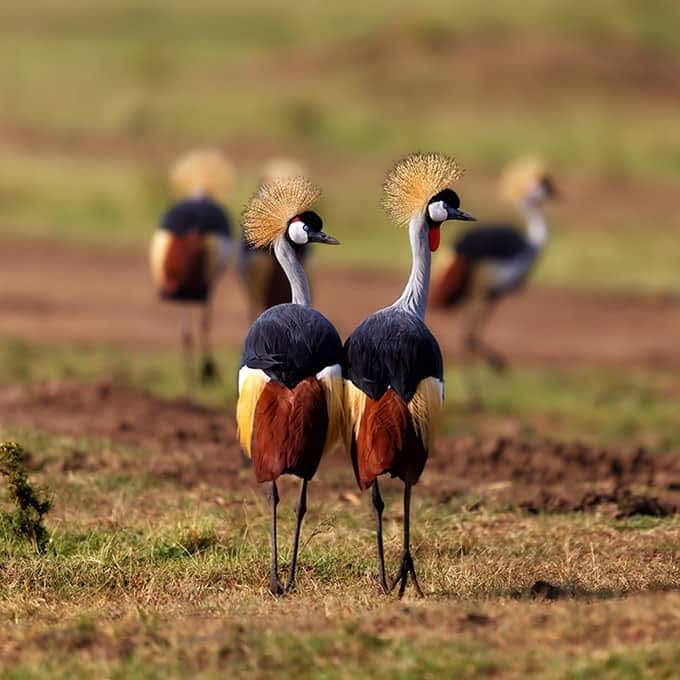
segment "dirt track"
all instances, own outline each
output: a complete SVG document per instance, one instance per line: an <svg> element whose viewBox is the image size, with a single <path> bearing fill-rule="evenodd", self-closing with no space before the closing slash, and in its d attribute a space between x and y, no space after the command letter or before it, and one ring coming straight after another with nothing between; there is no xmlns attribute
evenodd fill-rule
<svg viewBox="0 0 680 680"><path fill-rule="evenodd" d="M52 463L54 475L76 469L107 469L148 474L157 479L189 487L200 485L220 491L258 487L240 454L231 418L223 412L178 401L162 401L137 388L112 384L86 385L65 382L27 387L12 386L0 388L0 426L31 426L43 431L80 437L85 433L140 448L140 457L123 457L91 445L85 451L76 447ZM652 455L642 449L615 451L597 447L549 442L528 443L505 439L481 440L469 437L442 437L419 485L423 495L441 503L470 498L469 508L488 503L533 512L598 511L619 517L637 514L663 516L680 510L680 457L673 453ZM360 502L347 456L338 449L324 459L314 484L319 491L356 504ZM43 467L39 450L32 465Z"/></svg>
<svg viewBox="0 0 680 680"><path fill-rule="evenodd" d="M41 341L114 344L148 349L176 346L178 309L157 302L151 289L144 254L70 248L39 242L3 242L0 246L0 305L1 333L5 336ZM680 365L680 304L676 301L623 296L549 291L529 287L524 293L504 302L490 324L488 339L512 359L524 362ZM396 298L404 279L399 275L379 275L332 270L316 273L316 294L318 306L336 323L343 336L366 315ZM232 268L222 283L217 298L216 342L239 347L247 325L245 302ZM453 355L458 345L456 316L433 314L429 321L445 352Z"/></svg>

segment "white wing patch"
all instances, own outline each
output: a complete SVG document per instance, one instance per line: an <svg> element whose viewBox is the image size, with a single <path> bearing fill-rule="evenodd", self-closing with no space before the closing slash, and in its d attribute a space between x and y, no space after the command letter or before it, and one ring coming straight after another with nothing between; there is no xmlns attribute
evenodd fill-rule
<svg viewBox="0 0 680 680"><path fill-rule="evenodd" d="M238 379L238 394L241 394L246 381L250 377L257 377L266 383L270 381L271 378L261 369L257 369L251 368L246 365L239 370Z"/></svg>
<svg viewBox="0 0 680 680"><path fill-rule="evenodd" d="M157 229L154 233L151 242L149 254L152 278L156 286L162 286L164 282L164 272L165 260L171 240L171 234L165 230Z"/></svg>

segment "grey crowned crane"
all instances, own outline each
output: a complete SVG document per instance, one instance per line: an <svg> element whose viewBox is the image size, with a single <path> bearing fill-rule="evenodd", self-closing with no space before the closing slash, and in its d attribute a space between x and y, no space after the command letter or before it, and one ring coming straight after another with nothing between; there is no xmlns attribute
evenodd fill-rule
<svg viewBox="0 0 680 680"><path fill-rule="evenodd" d="M287 277L271 249L252 246L243 233L238 258L238 271L248 304L250 320L255 320L262 312L271 307L291 300L291 290ZM273 158L266 164L260 184L306 175L304 168L294 160L285 158ZM304 266L308 250L304 245L296 249L296 254Z"/></svg>
<svg viewBox="0 0 680 680"><path fill-rule="evenodd" d="M523 285L544 248L548 235L548 227L542 208L545 201L553 197L555 193L553 182L541 163L531 160L521 160L510 166L504 174L501 184L503 196L521 210L525 217L526 229L505 225L481 225L467 231L452 243L450 260L444 272L434 285L431 303L434 308L463 307L466 313L463 322L464 348L466 356L481 355L495 370L501 370L507 365L504 358L480 339L483 328L499 299Z"/></svg>
<svg viewBox="0 0 680 680"><path fill-rule="evenodd" d="M441 224L447 220L473 220L471 216L459 209L460 201L452 187L462 172L454 160L439 154L414 154L399 162L386 178L384 206L397 222L407 223L412 254L412 269L404 291L395 303L375 313L362 322L346 341L343 371L345 390L346 442L360 489L372 488L372 500L376 519L378 570L381 589L388 593L385 571L382 530L383 503L378 482L379 476L387 473L404 481L403 553L400 568L390 589L399 584L399 598L404 594L408 578L412 576L417 595L422 596L410 551L410 504L412 487L418 482L433 445L437 419L443 403L443 366L439 345L424 322L430 276L431 254L439 245Z"/></svg>
<svg viewBox="0 0 680 680"><path fill-rule="evenodd" d="M305 513L308 481L314 476L323 454L340 437L343 418L342 345L336 329L322 314L312 308L306 275L297 254L298 249L311 243L338 244L337 240L322 231L322 220L311 208L320 193L306 178L292 178L262 185L244 212L244 230L248 241L257 247L271 246L288 279L292 292L292 302L275 306L262 313L252 325L245 339L238 382L237 425L242 449L252 460L257 482L269 484L272 550L270 590L275 596L285 592L278 575L277 544L277 508L279 497L276 481L283 474L297 475L302 481L296 511L296 525L286 590L294 588L301 523Z"/></svg>
<svg viewBox="0 0 680 680"><path fill-rule="evenodd" d="M193 350L194 344L194 323L192 308L199 307L200 317L198 332L201 356L201 380L207 383L217 377L217 369L213 358L211 345L212 301L216 285L227 263L232 247L230 220L219 199L227 196L231 188L233 169L218 150L196 150L181 158L172 169L171 181L180 199L164 215L152 238L150 253L151 275L161 299L180 304L184 307L182 338L187 384L190 392L194 382Z"/></svg>

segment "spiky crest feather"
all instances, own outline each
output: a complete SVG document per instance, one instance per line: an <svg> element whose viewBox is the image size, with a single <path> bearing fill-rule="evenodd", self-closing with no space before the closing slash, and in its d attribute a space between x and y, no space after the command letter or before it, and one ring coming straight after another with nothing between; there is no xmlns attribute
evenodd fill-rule
<svg viewBox="0 0 680 680"><path fill-rule="evenodd" d="M170 172L170 179L177 197L185 198L198 194L206 195L219 200L225 198L230 192L232 188L234 171L232 166L218 149L198 149L189 152L177 160Z"/></svg>
<svg viewBox="0 0 680 680"><path fill-rule="evenodd" d="M321 194L320 189L305 177L294 177L278 179L264 184L260 187L247 206L243 215L243 229L245 237L254 247L265 247L271 245L278 236L284 233L291 218L311 208Z"/></svg>
<svg viewBox="0 0 680 680"><path fill-rule="evenodd" d="M528 157L526 158L521 158L508 165L502 174L500 181L500 188L502 197L510 203L517 204L522 202L530 189L537 183L547 176L547 172L546 167L540 159Z"/></svg>
<svg viewBox="0 0 680 680"><path fill-rule="evenodd" d="M439 153L414 153L396 163L384 181L383 207L398 224L406 224L416 212L422 211L433 196L447 188L451 188L464 172L455 159Z"/></svg>
<svg viewBox="0 0 680 680"><path fill-rule="evenodd" d="M294 159L286 157L273 157L268 160L264 166L261 182L263 184L282 179L305 176L307 172L305 168L301 163Z"/></svg>

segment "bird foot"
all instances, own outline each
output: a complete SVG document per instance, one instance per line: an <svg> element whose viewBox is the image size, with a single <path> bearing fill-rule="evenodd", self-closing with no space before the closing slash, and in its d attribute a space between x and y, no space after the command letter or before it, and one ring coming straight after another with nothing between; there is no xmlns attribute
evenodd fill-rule
<svg viewBox="0 0 680 680"><path fill-rule="evenodd" d="M201 380L202 384L207 384L215 382L219 380L219 372L216 364L212 358L206 358L203 363L201 371Z"/></svg>
<svg viewBox="0 0 680 680"><path fill-rule="evenodd" d="M384 575L382 575L379 580L379 584L380 590L383 595L385 595L389 594L391 590L388 586Z"/></svg>
<svg viewBox="0 0 680 680"><path fill-rule="evenodd" d="M406 550L403 554L399 572L394 580L390 589L390 593L399 583L398 597L401 599L403 597L406 587L409 575L411 576L415 588L416 594L419 598L423 598L424 596L420 587L417 579L411 554L409 550Z"/></svg>
<svg viewBox="0 0 680 680"><path fill-rule="evenodd" d="M283 585L278 577L279 576L273 576L271 580L269 590L271 594L275 596L279 596L283 595L285 591Z"/></svg>

